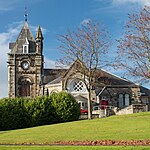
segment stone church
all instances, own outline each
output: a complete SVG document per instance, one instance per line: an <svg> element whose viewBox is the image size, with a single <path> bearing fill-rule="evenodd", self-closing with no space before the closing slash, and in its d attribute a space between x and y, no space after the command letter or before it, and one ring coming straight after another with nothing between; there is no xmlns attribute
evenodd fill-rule
<svg viewBox="0 0 150 150"><path fill-rule="evenodd" d="M34 37L31 32L28 25L27 20L25 20L24 24L16 41L17 42L9 43L9 47L10 51L8 54L8 70L9 76L8 80L9 90L9 97L36 97L42 95L48 95L54 92L66 91L72 94L76 99L80 105L82 109L87 109L87 102L88 92L85 85L83 81L83 74L77 71L76 67L79 67L80 63L79 61L75 61L69 69L45 69L43 66L44 61L43 50L43 39L42 31L39 25L35 38ZM150 90L144 87L138 85L128 80L119 77L100 69L96 71L101 75L95 79L96 84L93 86L91 94L91 100L93 105L97 104L101 104L101 100L107 100L109 105L121 108L128 106L135 103L142 103L150 105Z"/></svg>

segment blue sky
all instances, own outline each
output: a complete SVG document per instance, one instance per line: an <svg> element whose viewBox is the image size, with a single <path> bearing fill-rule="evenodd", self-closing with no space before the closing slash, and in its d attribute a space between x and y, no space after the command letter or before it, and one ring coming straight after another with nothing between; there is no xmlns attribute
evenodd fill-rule
<svg viewBox="0 0 150 150"><path fill-rule="evenodd" d="M56 59L58 59L61 55L58 49L59 43L56 38L56 34L64 34L67 29L74 30L79 27L82 22L86 22L90 18L97 21L97 22L101 22L107 26L110 33L111 33L113 41L113 45L110 49L111 53L115 53L116 47L115 39L120 38L123 32L123 27L127 20L127 14L132 12L138 11L146 5L150 5L150 0L0 0L0 61L0 97L7 97L8 93L8 85L7 58L7 54L9 51L8 47L8 43L15 41L20 31L24 21L24 10L27 6L28 16L28 22L34 36L38 25L42 27L44 38L44 44L45 66L47 68L54 68ZM121 74L118 72L112 72L119 75Z"/></svg>

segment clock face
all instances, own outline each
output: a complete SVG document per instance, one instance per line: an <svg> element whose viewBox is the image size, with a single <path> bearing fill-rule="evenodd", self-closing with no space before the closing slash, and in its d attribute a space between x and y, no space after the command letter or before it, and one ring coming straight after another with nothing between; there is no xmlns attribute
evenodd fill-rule
<svg viewBox="0 0 150 150"><path fill-rule="evenodd" d="M25 60L22 64L23 69L27 70L29 67L29 63L26 61Z"/></svg>

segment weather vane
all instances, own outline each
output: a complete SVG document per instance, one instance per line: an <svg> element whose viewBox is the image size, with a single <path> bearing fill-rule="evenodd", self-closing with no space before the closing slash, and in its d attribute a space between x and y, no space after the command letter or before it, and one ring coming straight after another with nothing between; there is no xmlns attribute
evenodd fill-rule
<svg viewBox="0 0 150 150"><path fill-rule="evenodd" d="M26 23L27 21L27 16L28 18L27 9L25 6L25 14L24 15Z"/></svg>

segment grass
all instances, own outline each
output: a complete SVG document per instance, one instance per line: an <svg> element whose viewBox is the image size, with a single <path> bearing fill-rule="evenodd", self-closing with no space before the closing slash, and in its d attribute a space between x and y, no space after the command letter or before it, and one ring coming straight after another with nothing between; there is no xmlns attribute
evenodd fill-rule
<svg viewBox="0 0 150 150"><path fill-rule="evenodd" d="M144 112L146 113L141 113L129 115L118 116L114 116L106 118L95 119L91 120L85 120L66 123L42 126L31 128L17 130L5 131L1 131L0 134L0 143L3 144L19 144L26 143L45 144L50 143L56 141L70 141L99 140L107 139L112 140L130 140L134 139L135 140L150 139L150 112Z"/></svg>
<svg viewBox="0 0 150 150"><path fill-rule="evenodd" d="M42 146L44 147L38 146L4 146L6 147L2 146L0 148L2 150L78 150L76 149L81 150L149 150L149 147L143 146L130 146L126 147L126 146L101 146L102 147L94 146L95 147L89 146L63 146L65 147L61 146Z"/></svg>

